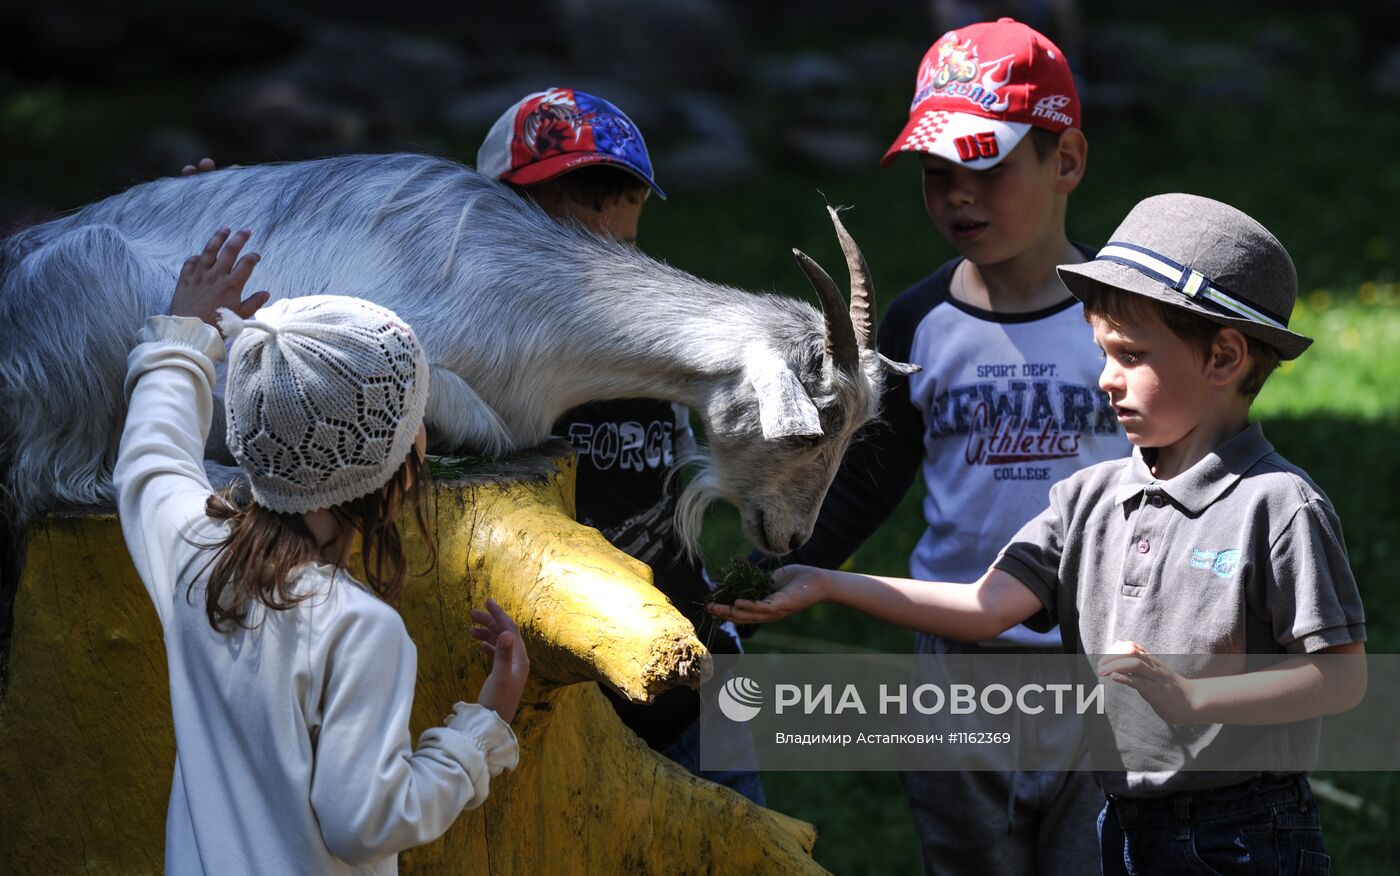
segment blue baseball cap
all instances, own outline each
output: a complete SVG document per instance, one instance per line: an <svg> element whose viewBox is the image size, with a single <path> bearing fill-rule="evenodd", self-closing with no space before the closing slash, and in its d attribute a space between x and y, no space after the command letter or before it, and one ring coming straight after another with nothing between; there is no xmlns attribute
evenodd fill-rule
<svg viewBox="0 0 1400 876"><path fill-rule="evenodd" d="M568 88L552 88L528 95L514 105L495 121L477 154L477 169L486 175L521 186L544 182L585 165L602 164L614 165L636 176L662 199L667 197L655 181L652 165L640 130L619 108L604 99Z"/></svg>

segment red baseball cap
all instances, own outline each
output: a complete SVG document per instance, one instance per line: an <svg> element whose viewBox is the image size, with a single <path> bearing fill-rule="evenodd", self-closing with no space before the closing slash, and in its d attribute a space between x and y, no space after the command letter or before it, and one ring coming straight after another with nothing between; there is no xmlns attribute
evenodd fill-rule
<svg viewBox="0 0 1400 876"><path fill-rule="evenodd" d="M979 23L946 33L928 50L920 64L908 122L881 162L886 165L901 152L927 152L978 170L994 166L1015 147L1033 125L1057 133L1082 124L1082 110L1071 70L1063 52L1039 32L1008 17L995 22Z"/></svg>
<svg viewBox="0 0 1400 876"><path fill-rule="evenodd" d="M652 165L639 128L619 109L605 99L569 88L552 88L526 96L503 113L492 126L477 154L477 169L486 175L522 186L544 182L585 165L608 164L624 169L648 185L661 199L667 197L655 181Z"/></svg>

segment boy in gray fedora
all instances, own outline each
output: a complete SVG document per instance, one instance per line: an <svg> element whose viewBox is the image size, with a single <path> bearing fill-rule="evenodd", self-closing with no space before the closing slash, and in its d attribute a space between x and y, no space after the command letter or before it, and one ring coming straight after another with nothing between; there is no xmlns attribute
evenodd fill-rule
<svg viewBox="0 0 1400 876"><path fill-rule="evenodd" d="M772 621L823 600L850 605L883 620L967 641L985 639L1018 622L1044 627L1058 621L1066 651L1098 656L1097 674L1111 681L1110 703L1134 690L1160 719L1130 745L1154 762L1095 775L1109 799L1098 820L1103 874L1202 872L1326 873L1328 866L1317 811L1304 773L1236 769L1222 753L1231 725L1303 722L1347 710L1365 695L1364 615L1335 510L1308 475L1279 456L1247 415L1253 399L1278 361L1298 357L1312 341L1286 328L1296 295L1296 274L1286 250L1261 224L1225 204L1187 194L1150 197L1135 207L1092 261L1058 269L1067 287L1080 299L1106 361L1099 382L1134 448L1132 456L1083 469L1052 487L1049 507L1022 528L975 585L929 583L787 565L773 575L782 588L762 602L739 601L714 613L745 623ZM1293 655L1263 674L1221 674L1218 666L1249 654ZM1189 671L1164 655L1190 655L1217 668L1209 673ZM1346 659L1308 660L1314 654L1356 655ZM1212 756L1219 770L1195 771Z"/></svg>

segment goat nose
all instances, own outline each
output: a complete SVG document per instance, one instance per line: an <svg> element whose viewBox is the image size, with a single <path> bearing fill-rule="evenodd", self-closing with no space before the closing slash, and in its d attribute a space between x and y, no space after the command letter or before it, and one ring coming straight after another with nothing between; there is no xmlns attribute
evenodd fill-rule
<svg viewBox="0 0 1400 876"><path fill-rule="evenodd" d="M807 539L805 535L801 533L795 533L790 537L786 552L790 553L795 551L803 545Z"/></svg>

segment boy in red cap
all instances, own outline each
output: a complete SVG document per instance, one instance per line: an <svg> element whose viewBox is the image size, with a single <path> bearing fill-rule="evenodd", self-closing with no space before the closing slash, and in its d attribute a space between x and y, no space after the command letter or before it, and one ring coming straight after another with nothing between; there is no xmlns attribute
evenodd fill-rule
<svg viewBox="0 0 1400 876"><path fill-rule="evenodd" d="M898 297L880 323L878 347L884 355L923 367L906 381L888 380L882 404L882 425L852 447L827 497L812 538L786 561L836 569L890 516L921 467L929 491L923 507L928 527L909 560L913 578L942 581L975 581L1011 536L1045 506L1050 485L1086 466L1124 456L1130 449L1097 382L1100 362L1079 305L1056 275L1056 265L1085 262L1094 251L1071 243L1065 232L1066 201L1084 174L1087 154L1079 99L1068 63L1056 45L1024 24L1005 19L950 31L933 44L921 62L908 122L885 156L885 164L908 152L922 164L924 206L938 233L960 254ZM1086 772L903 773L928 873L1079 874L1098 870L1095 819L1105 800ZM921 633L918 651L939 654L1054 653L1061 646L1058 632L1038 633L1019 625L991 641L970 644Z"/></svg>
<svg viewBox="0 0 1400 876"><path fill-rule="evenodd" d="M733 626L708 617L703 609L711 587L702 564L685 552L673 527L675 500L665 481L675 462L695 446L687 407L660 399L622 399L587 404L564 413L553 432L568 439L577 453L577 518L596 528L615 546L652 567L655 585L697 628L713 653L732 654L741 650ZM576 221L604 235L635 244L642 210L650 193L666 198L656 181L641 131L619 108L604 99L572 89L552 88L526 96L498 118L478 151L477 170L507 183L556 219ZM699 765L699 699L697 691L687 688L665 692L651 705L637 705L605 690L622 720L650 746L698 775L724 785L763 805L765 801L758 773L747 771L700 772Z"/></svg>

